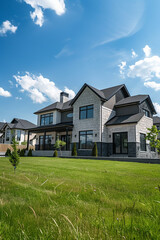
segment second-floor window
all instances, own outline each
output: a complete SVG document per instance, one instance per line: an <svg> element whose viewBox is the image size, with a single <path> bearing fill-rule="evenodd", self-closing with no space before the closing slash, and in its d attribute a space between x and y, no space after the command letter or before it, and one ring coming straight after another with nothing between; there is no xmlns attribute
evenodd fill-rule
<svg viewBox="0 0 160 240"><path fill-rule="evenodd" d="M89 106L80 107L79 112L79 119L86 119L93 118L93 112L94 108L93 105L89 105Z"/></svg>
<svg viewBox="0 0 160 240"><path fill-rule="evenodd" d="M145 115L145 116L150 117L149 111L145 109L143 109L143 111Z"/></svg>
<svg viewBox="0 0 160 240"><path fill-rule="evenodd" d="M140 150L142 151L146 151L146 135L141 133L140 134Z"/></svg>
<svg viewBox="0 0 160 240"><path fill-rule="evenodd" d="M17 141L20 141L21 139L21 130L17 130Z"/></svg>
<svg viewBox="0 0 160 240"><path fill-rule="evenodd" d="M53 124L53 113L48 113L50 114L45 114L41 115L40 122L40 124L41 126Z"/></svg>

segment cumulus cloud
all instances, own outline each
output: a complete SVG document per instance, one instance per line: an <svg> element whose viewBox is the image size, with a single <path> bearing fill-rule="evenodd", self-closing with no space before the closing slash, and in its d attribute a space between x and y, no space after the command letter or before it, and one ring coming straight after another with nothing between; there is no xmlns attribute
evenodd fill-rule
<svg viewBox="0 0 160 240"><path fill-rule="evenodd" d="M124 76L124 71L126 66L126 62L124 61L123 61L118 65L121 76L125 77Z"/></svg>
<svg viewBox="0 0 160 240"><path fill-rule="evenodd" d="M160 104L156 103L153 103L155 108L158 115L160 116Z"/></svg>
<svg viewBox="0 0 160 240"><path fill-rule="evenodd" d="M11 93L7 91L6 91L2 88L0 86L0 96L7 97L11 97Z"/></svg>
<svg viewBox="0 0 160 240"><path fill-rule="evenodd" d="M4 21L0 27L0 36L5 36L7 32L15 33L17 29L17 26L12 25L10 21L6 20L7 21Z"/></svg>
<svg viewBox="0 0 160 240"><path fill-rule="evenodd" d="M61 15L65 13L66 9L64 0L24 0L24 2L25 2L31 6L34 10L34 11L30 13L30 15L32 19L35 23L41 27L43 25L44 19L43 11L46 9L50 9L56 12L57 15Z"/></svg>
<svg viewBox="0 0 160 240"><path fill-rule="evenodd" d="M147 44L143 49L144 52L146 57L149 57L151 54L151 49Z"/></svg>
<svg viewBox="0 0 160 240"><path fill-rule="evenodd" d="M149 82L145 82L144 85L147 87L149 87L155 90L155 91L159 91L160 89L160 83L156 83L155 81L147 81Z"/></svg>
<svg viewBox="0 0 160 240"><path fill-rule="evenodd" d="M132 48L132 58L134 58L138 57L138 56L134 50Z"/></svg>
<svg viewBox="0 0 160 240"><path fill-rule="evenodd" d="M20 92L24 92L26 91L31 99L32 99L34 103L42 103L48 100L55 101L59 101L60 97L60 92L63 91L59 89L55 84L55 83L47 78L43 77L41 74L38 76L31 74L28 72L26 72L25 75L15 75L13 76L15 79L17 83L21 88ZM75 95L74 91L69 89L66 86L64 91L68 93L70 98L73 98Z"/></svg>

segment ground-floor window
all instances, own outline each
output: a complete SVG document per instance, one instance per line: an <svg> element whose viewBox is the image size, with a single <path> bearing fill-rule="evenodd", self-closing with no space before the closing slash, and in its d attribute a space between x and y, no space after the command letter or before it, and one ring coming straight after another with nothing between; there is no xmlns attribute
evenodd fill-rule
<svg viewBox="0 0 160 240"><path fill-rule="evenodd" d="M10 137L10 129L7 129L6 136L6 141L9 141Z"/></svg>
<svg viewBox="0 0 160 240"><path fill-rule="evenodd" d="M140 150L142 151L146 151L146 135L141 133L140 134Z"/></svg>
<svg viewBox="0 0 160 240"><path fill-rule="evenodd" d="M46 135L45 138L45 142L44 140L44 136L43 135L39 137L39 150L51 150L51 147L52 135Z"/></svg>
<svg viewBox="0 0 160 240"><path fill-rule="evenodd" d="M21 130L17 130L17 141L20 141L21 139Z"/></svg>
<svg viewBox="0 0 160 240"><path fill-rule="evenodd" d="M80 131L79 134L79 148L82 149L92 149L93 147L93 131Z"/></svg>
<svg viewBox="0 0 160 240"><path fill-rule="evenodd" d="M127 154L128 152L128 133L126 132L122 132L118 133L113 133L113 145L114 149L113 150L114 154Z"/></svg>

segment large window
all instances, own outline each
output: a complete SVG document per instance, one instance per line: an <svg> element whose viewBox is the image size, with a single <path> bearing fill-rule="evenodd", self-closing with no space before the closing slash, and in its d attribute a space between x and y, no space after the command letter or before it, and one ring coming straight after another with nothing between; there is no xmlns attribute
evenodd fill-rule
<svg viewBox="0 0 160 240"><path fill-rule="evenodd" d="M145 109L143 109L143 111L145 115L145 116L150 117L149 111Z"/></svg>
<svg viewBox="0 0 160 240"><path fill-rule="evenodd" d="M52 140L52 135L46 135L45 138L45 143L44 140L44 136L43 135L39 137L39 150L51 150L52 148L51 142Z"/></svg>
<svg viewBox="0 0 160 240"><path fill-rule="evenodd" d="M17 141L20 141L21 139L21 130L17 130Z"/></svg>
<svg viewBox="0 0 160 240"><path fill-rule="evenodd" d="M127 154L128 152L128 133L126 132L121 132L119 133L113 133L113 139L114 153L117 154Z"/></svg>
<svg viewBox="0 0 160 240"><path fill-rule="evenodd" d="M42 115L41 114L40 123L41 126L53 124L53 113L51 113Z"/></svg>
<svg viewBox="0 0 160 240"><path fill-rule="evenodd" d="M10 129L7 129L6 136L6 141L9 141L10 137Z"/></svg>
<svg viewBox="0 0 160 240"><path fill-rule="evenodd" d="M140 134L140 150L142 151L146 151L146 135L141 133Z"/></svg>
<svg viewBox="0 0 160 240"><path fill-rule="evenodd" d="M93 105L89 105L89 106L80 107L79 114L79 118L82 119L86 119L93 118L93 108L94 110Z"/></svg>
<svg viewBox="0 0 160 240"><path fill-rule="evenodd" d="M79 148L82 149L92 149L93 147L93 131L82 131L80 132L79 133Z"/></svg>

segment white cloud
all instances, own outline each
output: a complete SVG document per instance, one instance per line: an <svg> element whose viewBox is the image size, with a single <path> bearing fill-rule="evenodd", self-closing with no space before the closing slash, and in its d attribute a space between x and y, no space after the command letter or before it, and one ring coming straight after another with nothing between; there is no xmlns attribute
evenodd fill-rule
<svg viewBox="0 0 160 240"><path fill-rule="evenodd" d="M145 82L144 85L144 86L149 87L155 90L155 91L159 91L160 89L160 83L156 83L155 81L147 81L149 82Z"/></svg>
<svg viewBox="0 0 160 240"><path fill-rule="evenodd" d="M118 66L120 70L119 70L121 75L123 76L124 75L124 71L126 66L126 62L124 61L123 60L120 64L119 66L118 64Z"/></svg>
<svg viewBox="0 0 160 240"><path fill-rule="evenodd" d="M18 100L22 100L22 98L21 97L17 97L14 99Z"/></svg>
<svg viewBox="0 0 160 240"><path fill-rule="evenodd" d="M0 86L0 96L7 97L11 97L11 93L7 91L6 91L2 88Z"/></svg>
<svg viewBox="0 0 160 240"><path fill-rule="evenodd" d="M151 49L147 44L143 49L144 52L146 57L149 57L151 54Z"/></svg>
<svg viewBox="0 0 160 240"><path fill-rule="evenodd" d="M17 26L12 25L10 21L7 20L3 22L0 28L0 34L1 36L5 36L7 32L15 33L17 29Z"/></svg>
<svg viewBox="0 0 160 240"><path fill-rule="evenodd" d="M134 50L132 48L132 58L134 58L138 57L138 56Z"/></svg>
<svg viewBox="0 0 160 240"><path fill-rule="evenodd" d="M41 75L37 76L26 72L25 75L21 76L22 75L16 75L12 76L16 79L16 81L21 87L21 92L28 92L29 96L33 101L35 103L42 103L48 100L55 101L59 101L60 97L60 92L63 90L61 90L56 86L54 82L46 78ZM65 86L65 91L68 93L70 98L73 98L75 95L74 91L69 89L66 87Z"/></svg>
<svg viewBox="0 0 160 240"><path fill-rule="evenodd" d="M30 15L32 19L35 23L41 27L42 26L44 21L43 10L46 9L50 9L56 12L57 15L61 15L65 13L66 9L65 8L65 4L64 0L24 0L24 2L25 2L31 6L34 10Z"/></svg>
<svg viewBox="0 0 160 240"><path fill-rule="evenodd" d="M156 103L153 103L155 108L158 115L160 116L160 104Z"/></svg>
<svg viewBox="0 0 160 240"><path fill-rule="evenodd" d="M151 56L153 57L148 57L138 61L133 65L129 66L128 76L133 78L138 77L139 77L145 80L146 81L151 80L153 77L160 78L160 57L158 56Z"/></svg>

